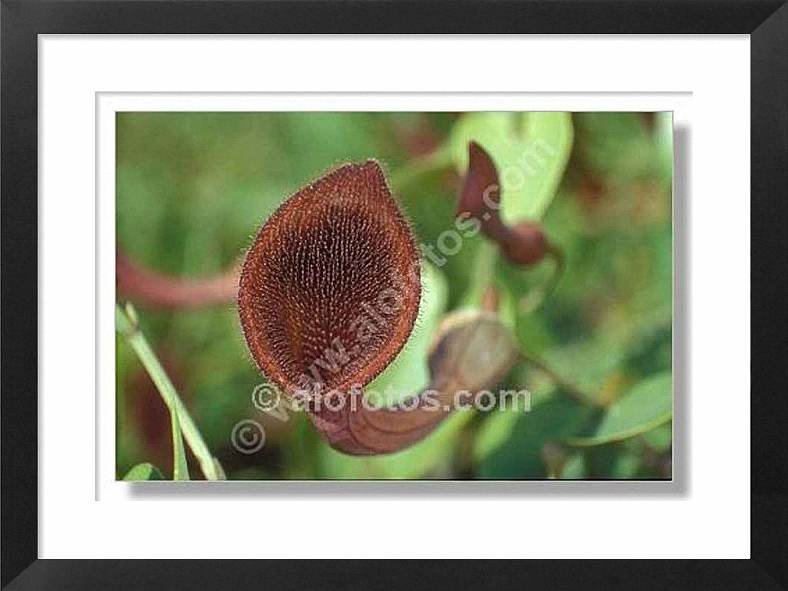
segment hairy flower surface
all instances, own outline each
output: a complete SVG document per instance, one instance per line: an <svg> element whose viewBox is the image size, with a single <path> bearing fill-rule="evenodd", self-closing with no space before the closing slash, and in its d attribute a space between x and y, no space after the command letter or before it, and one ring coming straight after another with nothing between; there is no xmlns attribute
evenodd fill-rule
<svg viewBox="0 0 788 591"><path fill-rule="evenodd" d="M346 391L366 385L394 359L411 333L418 311L421 289L418 253L410 227L391 195L382 168L374 159L360 164L348 164L333 170L288 198L261 228L244 260L238 296L239 315L248 347L260 370L286 392Z"/></svg>

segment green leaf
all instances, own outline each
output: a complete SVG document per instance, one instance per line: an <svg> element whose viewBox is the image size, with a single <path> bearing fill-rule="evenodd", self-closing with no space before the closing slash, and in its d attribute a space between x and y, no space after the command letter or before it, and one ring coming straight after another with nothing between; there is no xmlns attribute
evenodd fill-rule
<svg viewBox="0 0 788 591"><path fill-rule="evenodd" d="M140 463L130 469L123 478L124 481L149 481L164 480L164 477L160 470L155 466L149 463Z"/></svg>
<svg viewBox="0 0 788 591"><path fill-rule="evenodd" d="M587 338L581 339L564 346L549 349L542 355L547 365L555 372L593 397L593 402L597 404L605 404L609 383L616 383L622 361L625 357L627 342L608 334L595 334Z"/></svg>
<svg viewBox="0 0 788 591"><path fill-rule="evenodd" d="M643 438L647 445L658 452L663 452L669 449L672 444L672 423L668 422L644 433Z"/></svg>
<svg viewBox="0 0 788 591"><path fill-rule="evenodd" d="M479 427L473 442L472 455L474 462L478 463L488 456L505 443L511 434L517 423L524 413L529 411L530 399L527 404L524 399L516 398L513 406L499 412L489 413L484 419Z"/></svg>
<svg viewBox="0 0 788 591"><path fill-rule="evenodd" d="M543 478L548 476L543 456L543 450L546 443L557 442L569 435L579 432L592 414L593 410L563 396L557 396L535 405L531 412L521 413L509 437L479 464L477 476L483 479L510 478Z"/></svg>
<svg viewBox="0 0 788 591"><path fill-rule="evenodd" d="M591 447L587 449L584 458L587 477L602 479L631 479L637 477L641 466L642 453L627 448L621 444L612 444Z"/></svg>
<svg viewBox="0 0 788 591"><path fill-rule="evenodd" d="M579 446L593 446L623 440L648 431L670 420L672 416L672 372L663 372L639 382L608 408L594 435L590 437L573 438L566 441L572 445Z"/></svg>
<svg viewBox="0 0 788 591"><path fill-rule="evenodd" d="M496 165L501 186L501 214L504 221L510 223L524 219L540 219L553 199L563 175L571 151L573 136L571 114L562 112L475 112L464 115L454 127L449 140L455 166L461 175L466 174L468 163L468 142L475 141L487 151Z"/></svg>
<svg viewBox="0 0 788 591"><path fill-rule="evenodd" d="M485 418L477 433L473 443L473 460L478 463L504 444L511 434L514 427L517 422L521 417L521 413L514 410L507 410L503 412L497 412Z"/></svg>

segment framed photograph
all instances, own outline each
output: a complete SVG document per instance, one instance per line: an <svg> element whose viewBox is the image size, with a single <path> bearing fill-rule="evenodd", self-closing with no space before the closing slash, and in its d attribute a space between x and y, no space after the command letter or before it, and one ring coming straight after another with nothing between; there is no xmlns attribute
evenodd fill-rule
<svg viewBox="0 0 788 591"><path fill-rule="evenodd" d="M673 112L362 111L280 110L296 104L318 110L326 99L318 95L248 97L245 106L205 102L200 111L177 111L181 97L99 96L99 138L108 137L107 163L115 171L100 171L99 195L115 196L114 218L105 223L115 234L118 342L115 351L116 416L99 417L115 427L115 479L339 480L358 479L672 479L672 244ZM382 108L390 98L346 94L336 107ZM168 256L176 270L188 255L184 248L201 252L184 276L161 271ZM177 407L175 461L168 404ZM425 96L424 110L441 101L450 108L452 98Z"/></svg>
<svg viewBox="0 0 788 591"><path fill-rule="evenodd" d="M788 9L779 2L462 2L315 2L5 2L2 35L2 585L11 589L236 587L263 583L285 588L388 586L395 578L496 587L517 580L582 589L623 581L660 589L664 583L779 590L788 584L782 558L788 521L788 412L784 401L787 312L781 294L788 253ZM392 563L342 562L352 558L572 559L576 565L534 562L493 568L423 564L400 573ZM277 562L286 558L320 559L308 566ZM623 567L594 559L640 559Z"/></svg>

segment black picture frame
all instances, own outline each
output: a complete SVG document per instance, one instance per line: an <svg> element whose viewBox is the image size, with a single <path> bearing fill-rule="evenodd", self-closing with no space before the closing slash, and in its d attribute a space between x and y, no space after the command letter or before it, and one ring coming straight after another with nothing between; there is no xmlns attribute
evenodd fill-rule
<svg viewBox="0 0 788 591"><path fill-rule="evenodd" d="M424 588L501 587L515 584L566 589L605 587L655 589L702 585L717 589L788 589L787 553L788 545L788 365L788 306L783 298L788 260L788 6L784 0L666 0L449 0L145 1L2 1L2 416L2 587L10 589L144 589L274 587L278 588L387 588L392 582ZM439 562L398 564L321 561L304 566L279 562L112 560L51 561L38 559L37 412L38 283L36 253L38 241L37 162L37 35L42 34L148 33L171 34L306 33L462 33L485 34L558 33L751 34L751 426L751 560L594 562L538 561L523 564L449 565ZM730 228L732 241L746 234L746 228ZM736 475L720 474L720 488ZM725 527L725 514L720 515L720 529Z"/></svg>

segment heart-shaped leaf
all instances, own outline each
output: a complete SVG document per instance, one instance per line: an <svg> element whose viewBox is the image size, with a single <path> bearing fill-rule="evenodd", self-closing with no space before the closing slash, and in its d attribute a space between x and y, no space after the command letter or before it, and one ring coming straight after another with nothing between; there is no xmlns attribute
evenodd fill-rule
<svg viewBox="0 0 788 591"><path fill-rule="evenodd" d="M639 382L608 408L593 436L571 439L566 442L576 446L593 446L623 440L648 431L670 420L672 416L673 393L671 372L663 372Z"/></svg>

